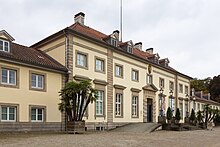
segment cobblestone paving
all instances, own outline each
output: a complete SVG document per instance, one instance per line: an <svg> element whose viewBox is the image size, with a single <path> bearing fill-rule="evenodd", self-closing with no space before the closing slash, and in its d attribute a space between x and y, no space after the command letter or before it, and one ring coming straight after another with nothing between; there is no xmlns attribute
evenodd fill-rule
<svg viewBox="0 0 220 147"><path fill-rule="evenodd" d="M120 132L108 132L90 133L74 135L74 134L41 134L28 133L10 134L0 134L0 146L11 147L71 147L129 147L187 147L220 147L220 127L215 129L212 131L205 130L189 131L178 132L172 131L158 131L151 133L134 133L128 132L124 133Z"/></svg>

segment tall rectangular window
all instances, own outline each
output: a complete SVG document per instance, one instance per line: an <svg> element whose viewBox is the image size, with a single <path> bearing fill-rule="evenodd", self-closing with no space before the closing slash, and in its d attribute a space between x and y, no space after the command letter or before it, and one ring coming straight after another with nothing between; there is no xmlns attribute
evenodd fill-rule
<svg viewBox="0 0 220 147"><path fill-rule="evenodd" d="M190 102L186 101L185 102L185 116L188 117L189 117L189 104L188 103Z"/></svg>
<svg viewBox="0 0 220 147"><path fill-rule="evenodd" d="M149 74L147 74L147 80L146 78L147 84L152 84L153 82L153 76Z"/></svg>
<svg viewBox="0 0 220 147"><path fill-rule="evenodd" d="M1 72L2 77L1 82L2 84L15 85L16 85L16 70L9 69L3 68L2 67Z"/></svg>
<svg viewBox="0 0 220 147"><path fill-rule="evenodd" d="M42 108L31 108L31 121L36 122L43 122L44 116L43 117L44 113L43 114L44 109Z"/></svg>
<svg viewBox="0 0 220 147"><path fill-rule="evenodd" d="M183 85L181 84L179 84L179 93L183 93Z"/></svg>
<svg viewBox="0 0 220 147"><path fill-rule="evenodd" d="M200 103L197 103L197 111L201 110L200 109Z"/></svg>
<svg viewBox="0 0 220 147"><path fill-rule="evenodd" d="M164 114L163 109L163 104L162 106L163 101L163 97L161 96L159 96L159 116L163 116L163 112Z"/></svg>
<svg viewBox="0 0 220 147"><path fill-rule="evenodd" d="M83 67L87 67L87 55L86 54L78 53L77 54L76 58L78 58L76 60L77 64L76 62L77 66Z"/></svg>
<svg viewBox="0 0 220 147"><path fill-rule="evenodd" d="M9 42L4 40L0 40L0 51L9 52L10 50L9 46Z"/></svg>
<svg viewBox="0 0 220 147"><path fill-rule="evenodd" d="M173 115L174 115L175 107L175 101L174 97L170 98L169 99L169 106L171 109Z"/></svg>
<svg viewBox="0 0 220 147"><path fill-rule="evenodd" d="M132 96L132 117L138 117L138 96Z"/></svg>
<svg viewBox="0 0 220 147"><path fill-rule="evenodd" d="M34 74L32 72L31 77L31 86L32 88L43 89L44 87L44 75Z"/></svg>
<svg viewBox="0 0 220 147"><path fill-rule="evenodd" d="M139 79L139 72L136 70L132 70L132 81L138 81Z"/></svg>
<svg viewBox="0 0 220 147"><path fill-rule="evenodd" d="M180 100L179 103L179 107L181 118L182 120L183 118L183 100Z"/></svg>
<svg viewBox="0 0 220 147"><path fill-rule="evenodd" d="M173 81L169 81L169 90L174 90L174 82Z"/></svg>
<svg viewBox="0 0 220 147"><path fill-rule="evenodd" d="M117 77L121 77L122 79L123 75L123 66L116 64L115 67L115 76Z"/></svg>
<svg viewBox="0 0 220 147"><path fill-rule="evenodd" d="M115 108L115 116L122 116L122 94L117 93L116 95Z"/></svg>
<svg viewBox="0 0 220 147"><path fill-rule="evenodd" d="M104 91L98 91L97 94L98 98L97 96L96 103L96 115L103 115L103 103L104 95Z"/></svg>
<svg viewBox="0 0 220 147"><path fill-rule="evenodd" d="M1 106L1 121L16 121L16 107L6 106Z"/></svg>
<svg viewBox="0 0 220 147"><path fill-rule="evenodd" d="M163 78L159 78L159 84L160 88L164 88L165 84L165 83Z"/></svg>
<svg viewBox="0 0 220 147"><path fill-rule="evenodd" d="M95 59L95 71L102 72L104 72L104 60L100 59Z"/></svg>
<svg viewBox="0 0 220 147"><path fill-rule="evenodd" d="M185 94L188 94L189 93L189 89L188 86L185 86Z"/></svg>

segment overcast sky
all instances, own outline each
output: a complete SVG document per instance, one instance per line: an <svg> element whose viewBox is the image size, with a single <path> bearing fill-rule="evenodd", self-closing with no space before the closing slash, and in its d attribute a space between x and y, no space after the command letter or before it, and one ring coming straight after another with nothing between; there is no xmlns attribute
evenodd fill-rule
<svg viewBox="0 0 220 147"><path fill-rule="evenodd" d="M190 76L200 78L212 77L220 74L220 56L219 52L220 46L220 0L123 0L123 41L132 40L134 43L139 42L143 42L143 50L152 47L154 48L154 53L159 53L161 58L169 58L171 66L180 72ZM119 29L119 16L120 0L35 0L0 0L0 30L4 29L15 38L15 42L29 46L54 33L72 24L74 14L83 11L85 14L85 24L106 34L111 34L114 30Z"/></svg>

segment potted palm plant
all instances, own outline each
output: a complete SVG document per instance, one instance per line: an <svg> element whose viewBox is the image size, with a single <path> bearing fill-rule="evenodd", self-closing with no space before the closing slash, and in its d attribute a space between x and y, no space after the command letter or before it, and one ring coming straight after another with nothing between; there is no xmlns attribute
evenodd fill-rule
<svg viewBox="0 0 220 147"><path fill-rule="evenodd" d="M78 82L72 81L68 83L67 83L64 88L62 88L60 92L59 91L61 97L61 101L59 104L59 109L61 112L65 112L66 116L67 116L66 120L66 127L67 131L75 132L84 131L85 129L85 122L83 119L84 115L89 104L90 103L92 103L97 97L97 91L94 89L89 81L84 81Z"/></svg>

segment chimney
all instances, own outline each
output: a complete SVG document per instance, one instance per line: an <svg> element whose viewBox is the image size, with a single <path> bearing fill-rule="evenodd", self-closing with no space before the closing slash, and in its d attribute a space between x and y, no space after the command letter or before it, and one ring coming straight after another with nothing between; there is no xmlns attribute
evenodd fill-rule
<svg viewBox="0 0 220 147"><path fill-rule="evenodd" d="M111 34L115 36L118 41L119 39L119 32L120 34L119 30L114 30L116 31L112 31L114 32Z"/></svg>
<svg viewBox="0 0 220 147"><path fill-rule="evenodd" d="M77 22L83 25L84 25L84 21L85 15L83 12L80 12L74 16L74 20L76 24Z"/></svg>
<svg viewBox="0 0 220 147"><path fill-rule="evenodd" d="M142 50L142 42L137 42L139 43L135 43L134 48L136 48L140 50Z"/></svg>
<svg viewBox="0 0 220 147"><path fill-rule="evenodd" d="M150 48L146 49L146 52L150 54L153 54L153 48Z"/></svg>

